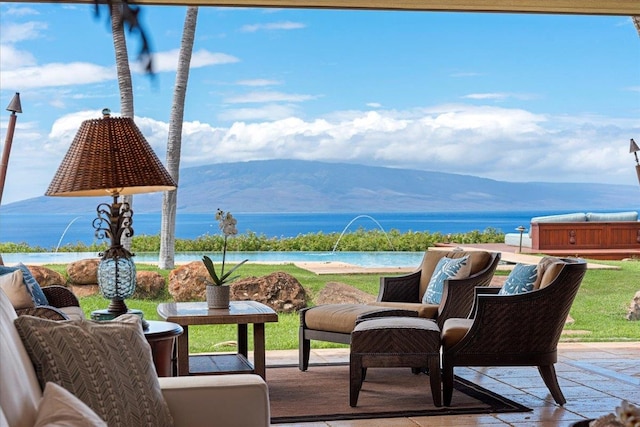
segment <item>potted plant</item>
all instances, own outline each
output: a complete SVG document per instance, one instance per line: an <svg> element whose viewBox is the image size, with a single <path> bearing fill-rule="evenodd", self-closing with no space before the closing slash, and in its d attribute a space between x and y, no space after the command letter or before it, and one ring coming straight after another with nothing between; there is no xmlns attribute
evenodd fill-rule
<svg viewBox="0 0 640 427"><path fill-rule="evenodd" d="M230 290L228 284L234 281L239 275L231 276L238 268L248 261L248 258L242 261L225 273L225 267L228 237L238 234L236 226L237 221L230 212L225 212L218 208L215 217L224 236L222 263L219 276L216 271L212 259L205 255L202 259L212 281L206 284L206 297L209 308L229 308L229 294Z"/></svg>

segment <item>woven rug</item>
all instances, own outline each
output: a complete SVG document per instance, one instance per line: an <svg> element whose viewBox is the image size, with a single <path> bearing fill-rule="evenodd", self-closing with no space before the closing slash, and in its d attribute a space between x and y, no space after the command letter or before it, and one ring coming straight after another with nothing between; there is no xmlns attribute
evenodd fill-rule
<svg viewBox="0 0 640 427"><path fill-rule="evenodd" d="M357 407L353 408L349 406L349 368L347 364L334 365L311 365L305 373L296 367L268 367L266 374L269 390L271 409L271 420L273 424L341 420L464 414L476 414L506 412L526 412L530 409L456 376L451 407L434 407L431 395L428 376L424 374L414 375L409 368L368 368L366 379L360 392Z"/></svg>

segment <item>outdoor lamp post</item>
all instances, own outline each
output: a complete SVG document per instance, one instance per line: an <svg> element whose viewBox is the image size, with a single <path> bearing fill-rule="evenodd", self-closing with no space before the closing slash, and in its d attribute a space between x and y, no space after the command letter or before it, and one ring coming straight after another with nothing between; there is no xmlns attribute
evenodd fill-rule
<svg viewBox="0 0 640 427"><path fill-rule="evenodd" d="M10 152L17 118L16 113L22 113L20 98L18 91L14 96L6 109L6 110L11 112L8 125L4 148L3 149L2 160L0 164L0 203L1 203L5 182Z"/></svg>
<svg viewBox="0 0 640 427"><path fill-rule="evenodd" d="M634 154L636 163L635 167L639 182L640 184L640 163L637 152L640 151L640 148L632 138L630 141L630 150L629 152Z"/></svg>
<svg viewBox="0 0 640 427"><path fill-rule="evenodd" d="M110 248L102 253L97 275L98 284L103 295L111 301L107 309L94 311L91 316L95 320L109 320L128 312L142 316L141 310L129 310L123 300L132 296L136 286L136 271L133 256L121 243L121 238L133 236L133 212L128 203L119 202L119 196L173 190L177 186L131 118L111 118L109 109L103 109L103 119L84 120L45 195L66 197L85 196L111 196L112 204L102 203L97 206L97 218L92 222L98 239L110 238Z"/></svg>
<svg viewBox="0 0 640 427"><path fill-rule="evenodd" d="M522 251L522 248L523 234L526 230L524 226L521 225L514 230L518 231L520 233L519 246L519 253L523 252Z"/></svg>

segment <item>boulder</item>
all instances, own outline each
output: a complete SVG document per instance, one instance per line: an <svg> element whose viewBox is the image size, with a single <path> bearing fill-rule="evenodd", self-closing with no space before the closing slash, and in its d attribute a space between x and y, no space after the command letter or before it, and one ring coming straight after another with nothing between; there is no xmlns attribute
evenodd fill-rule
<svg viewBox="0 0 640 427"><path fill-rule="evenodd" d="M268 275L259 277L250 277L236 281L231 284L231 290L230 299L237 301L251 300L262 303L270 307L277 312L286 313L296 312L306 306L306 294L304 288L296 278L289 274L284 272L275 272Z"/></svg>
<svg viewBox="0 0 640 427"><path fill-rule="evenodd" d="M169 274L169 280L168 289L170 294L175 301L205 301L205 291L206 283L211 280L204 264L200 261L194 261L178 267L172 270Z"/></svg>
<svg viewBox="0 0 640 427"><path fill-rule="evenodd" d="M306 295L304 289L297 279L285 272L276 272L266 276L258 277L248 277L230 284L230 300L240 301L251 300L263 303L278 312L293 312L306 307ZM175 268L169 274L168 291L175 301L205 301L205 292L206 283L210 281L210 277L202 261L195 261Z"/></svg>
<svg viewBox="0 0 640 427"><path fill-rule="evenodd" d="M97 285L97 271L100 260L99 258L93 258L91 259L85 259L69 263L66 270L69 278L69 283L72 285Z"/></svg>
<svg viewBox="0 0 640 427"><path fill-rule="evenodd" d="M67 265L66 271L69 278L68 281L68 285L72 292L78 297L85 297L101 293L97 284L97 270L100 259L98 258L91 258L72 262Z"/></svg>
<svg viewBox="0 0 640 427"><path fill-rule="evenodd" d="M640 320L640 291L637 291L634 296L630 304L629 310L627 316L626 315L627 320L636 321Z"/></svg>
<svg viewBox="0 0 640 427"><path fill-rule="evenodd" d="M367 304L375 301L376 297L349 285L338 282L328 282L317 294L314 300L316 305L325 304Z"/></svg>
<svg viewBox="0 0 640 427"><path fill-rule="evenodd" d="M100 258L93 258L76 261L68 264L66 270L69 277L68 285L73 292L79 297L83 297L101 293L97 281L97 274L98 266L100 262ZM150 271L136 271L136 290L132 298L151 299L159 297L162 293L166 284L164 278L159 273Z"/></svg>
<svg viewBox="0 0 640 427"><path fill-rule="evenodd" d="M98 284L87 284L79 285L69 284L69 288L78 298L90 296L100 294L100 290Z"/></svg>
<svg viewBox="0 0 640 427"><path fill-rule="evenodd" d="M137 271L136 276L136 289L132 298L147 299L155 299L161 296L165 287L165 280L162 275L154 271Z"/></svg>
<svg viewBox="0 0 640 427"><path fill-rule="evenodd" d="M31 266L27 266L30 271L32 275L41 287L44 287L53 285L66 286L67 281L64 275L46 267L34 265L29 265Z"/></svg>

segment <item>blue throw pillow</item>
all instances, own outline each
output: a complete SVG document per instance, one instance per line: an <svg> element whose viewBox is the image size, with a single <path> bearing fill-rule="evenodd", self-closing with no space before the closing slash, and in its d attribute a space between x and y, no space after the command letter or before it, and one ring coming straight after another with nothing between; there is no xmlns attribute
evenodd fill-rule
<svg viewBox="0 0 640 427"><path fill-rule="evenodd" d="M422 303L429 304L440 304L444 288L444 284L445 280L456 277L461 270L469 264L469 255L459 258L453 258L444 257L439 260L435 268L422 300Z"/></svg>
<svg viewBox="0 0 640 427"><path fill-rule="evenodd" d="M19 269L22 270L23 276L23 281L28 291L31 295L35 305L37 306L46 305L50 305L40 286L33 276L28 268L24 264L20 263L15 267L0 266L0 275L10 273Z"/></svg>
<svg viewBox="0 0 640 427"><path fill-rule="evenodd" d="M501 295L512 295L532 291L537 277L537 265L516 264L510 273L498 294Z"/></svg>

